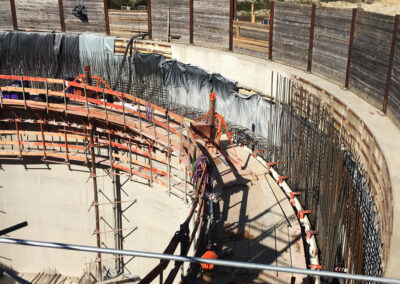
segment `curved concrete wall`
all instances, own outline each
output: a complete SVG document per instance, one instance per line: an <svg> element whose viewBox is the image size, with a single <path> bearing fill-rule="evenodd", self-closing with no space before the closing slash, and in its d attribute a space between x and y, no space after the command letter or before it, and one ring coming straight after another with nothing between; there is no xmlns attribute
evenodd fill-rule
<svg viewBox="0 0 400 284"><path fill-rule="evenodd" d="M88 212L93 200L93 186L90 178L90 172L86 167L71 165L71 170L65 165L50 164L48 169L44 164L37 164L27 165L26 170L22 164L16 165L1 164L3 170L0 171L0 223L5 227L24 221L28 222L29 226L9 234L9 237L27 239L96 246L94 207ZM125 201L137 199L137 202L124 212L124 235L128 234L131 228L137 227L130 237L126 238L124 244L125 249L159 252L164 250L181 223L186 219L189 208L178 198L169 198L164 188L156 187L150 188L146 185L128 181L123 187ZM55 270L64 275L80 277L85 269L90 269L90 264L94 266L96 254L1 244L0 249L0 261L22 273L37 272L45 270ZM160 262L158 260L135 258L126 267L135 275L144 276ZM103 194L99 194L99 203L104 205L100 206L100 215L113 226L113 213L112 206ZM98 187L112 200L113 187L110 179L105 173L98 170ZM100 221L101 239L107 247L114 248L114 234L104 221ZM110 268L114 268L114 256L102 254L102 264ZM130 203L124 202L124 209Z"/></svg>
<svg viewBox="0 0 400 284"><path fill-rule="evenodd" d="M396 268L397 261L395 253L400 247L400 231L396 222L400 217L400 209L397 205L400 201L400 175L396 172L400 165L400 146L398 142L400 138L400 131L387 116L382 115L380 111L350 91L343 89L339 86L315 75L284 65L248 56L236 54L218 50L178 44L171 44L171 53L173 59L199 66L207 70L219 73L227 78L238 81L239 85L256 91L268 96L274 97L275 90L271 80L272 73L278 73L290 78L316 97L330 105L335 119L344 140L349 145L353 153L359 160L359 166L369 180L373 199L377 210L378 218L377 222L383 242L383 253L382 258L386 276L396 277L400 276Z"/></svg>

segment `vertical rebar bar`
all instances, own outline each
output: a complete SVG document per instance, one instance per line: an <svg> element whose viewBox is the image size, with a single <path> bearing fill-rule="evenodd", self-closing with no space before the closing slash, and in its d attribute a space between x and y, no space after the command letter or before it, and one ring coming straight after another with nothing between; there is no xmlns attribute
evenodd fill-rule
<svg viewBox="0 0 400 284"><path fill-rule="evenodd" d="M167 169L168 179L167 177L168 183L168 190L169 196L171 195L171 191L170 176L171 175L170 170L170 157L171 153L170 144L170 139L169 122L169 114L167 109L166 113L167 127L166 126L167 134L167 150L168 160ZM154 117L153 118L154 120Z"/></svg>
<svg viewBox="0 0 400 284"><path fill-rule="evenodd" d="M27 109L26 100L25 90L24 85L23 76L20 77L20 78L22 90L23 99L24 103L25 110Z"/></svg>
<svg viewBox="0 0 400 284"><path fill-rule="evenodd" d="M45 89L46 95L45 93L46 99L46 111L48 114L49 103L48 88L48 83L46 78L45 83Z"/></svg>
<svg viewBox="0 0 400 284"><path fill-rule="evenodd" d="M139 125L140 132L142 132L142 126L141 115L141 111L139 101L137 104L138 111L138 115Z"/></svg>
<svg viewBox="0 0 400 284"><path fill-rule="evenodd" d="M152 149L150 148L152 148L150 143L148 143L148 147L149 159L150 172L150 176L149 183L150 187L152 187L153 178L152 171L153 173L152 164L152 160L151 153Z"/></svg>

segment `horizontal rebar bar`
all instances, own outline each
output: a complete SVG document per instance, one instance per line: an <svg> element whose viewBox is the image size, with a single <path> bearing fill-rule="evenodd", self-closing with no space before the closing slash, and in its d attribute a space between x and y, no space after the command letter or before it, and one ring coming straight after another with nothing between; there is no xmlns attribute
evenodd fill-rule
<svg viewBox="0 0 400 284"><path fill-rule="evenodd" d="M242 268L258 270L264 270L299 274L303 274L311 276L318 276L343 279L347 279L365 281L370 281L380 283L396 283L400 284L400 279L383 278L363 275L339 273L335 272L314 270L310 270L298 268L251 263L225 260L206 259L198 257L182 256L149 252L128 250L121 250L106 248L99 248L90 246L86 246L69 244L48 242L28 240L9 238L4 238L0 237L0 243L12 244L59 249L72 250L77 251L96 252L108 254L126 255L140 257L179 261L195 263L201 263L212 264L222 266Z"/></svg>

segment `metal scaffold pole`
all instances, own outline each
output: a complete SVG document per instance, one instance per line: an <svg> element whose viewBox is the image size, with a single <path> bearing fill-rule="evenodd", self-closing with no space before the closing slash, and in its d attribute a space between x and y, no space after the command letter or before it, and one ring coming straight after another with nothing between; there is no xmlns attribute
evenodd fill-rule
<svg viewBox="0 0 400 284"><path fill-rule="evenodd" d="M326 271L305 269L292 267L278 266L263 264L244 262L215 259L210 259L197 257L147 252L143 251L123 250L119 250L107 248L98 248L89 246L85 246L61 243L46 242L20 239L6 238L0 237L0 243L50 248L67 250L93 252L109 254L127 255L132 256L185 262L211 264L228 267L233 267L258 270L274 271L313 276L319 276L328 278L347 279L352 280L367 281L379 283L389 283L400 284L400 279L387 278L364 275Z"/></svg>
<svg viewBox="0 0 400 284"><path fill-rule="evenodd" d="M94 144L94 140L93 133L95 129L94 125L90 122L89 124L89 128L90 144L89 143L91 158L91 175L93 183L94 200L93 201L94 206L95 210L96 228L95 230L97 242L97 247L99 248L101 247L100 232L100 224L98 194L97 181L96 172L95 155ZM97 276L101 281L102 275L101 253L97 251L97 257L98 265L97 272Z"/></svg>

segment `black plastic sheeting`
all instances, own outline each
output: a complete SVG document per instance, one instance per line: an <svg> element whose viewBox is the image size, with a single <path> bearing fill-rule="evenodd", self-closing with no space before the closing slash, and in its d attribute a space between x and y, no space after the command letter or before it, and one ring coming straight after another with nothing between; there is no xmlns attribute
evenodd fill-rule
<svg viewBox="0 0 400 284"><path fill-rule="evenodd" d="M219 74L213 73L209 73L202 69L188 64L184 64L175 60L170 60L165 62L161 65L164 80L163 81L164 88L167 93L167 97L173 102L179 105L184 105L199 109L205 112L209 109L209 95L211 91L217 94L216 107L216 111L222 115L227 121L247 128L264 137L268 137L268 126L271 110L275 106L258 95L247 96L238 92L237 83L227 79Z"/></svg>
<svg viewBox="0 0 400 284"><path fill-rule="evenodd" d="M15 74L29 76L36 76L58 78L62 78L73 77L80 73L79 46L79 35L51 33L4 32L0 32L0 72L4 74Z"/></svg>
<svg viewBox="0 0 400 284"><path fill-rule="evenodd" d="M128 77L132 78L134 94L135 96L139 96L143 93L144 99L151 100L156 103L162 104L162 101L167 100L164 90L163 67L166 60L164 56L155 54L144 54L136 52L133 57L132 64L133 64L134 74L130 74L128 71ZM129 65L125 68L130 69ZM129 91L129 87L128 85L127 91Z"/></svg>

